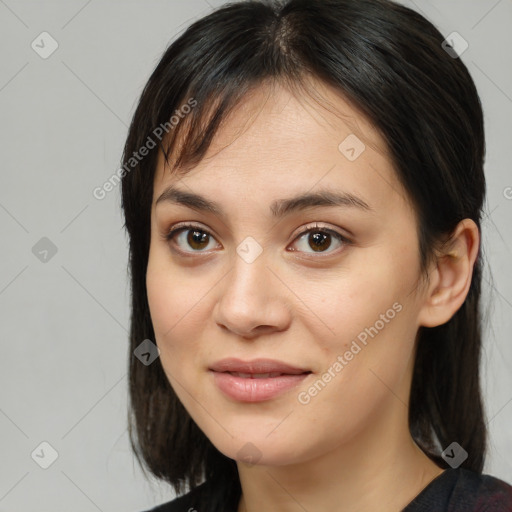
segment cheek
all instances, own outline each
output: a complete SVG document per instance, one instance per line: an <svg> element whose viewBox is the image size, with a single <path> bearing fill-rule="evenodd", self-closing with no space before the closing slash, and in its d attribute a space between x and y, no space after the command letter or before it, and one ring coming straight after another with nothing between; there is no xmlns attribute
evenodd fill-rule
<svg viewBox="0 0 512 512"><path fill-rule="evenodd" d="M397 309L406 309L408 300L407 291L410 287L408 281L412 280L412 276L404 276L403 272L396 271L392 265L386 265L381 259L381 264L372 266L362 271L355 269L345 275L326 279L321 284L305 280L300 286L301 296L314 315L307 315L311 317L310 326L323 341L322 345L342 350L344 346L360 334L363 342L365 331L376 324L379 331L389 330L391 324L396 323Z"/></svg>
<svg viewBox="0 0 512 512"><path fill-rule="evenodd" d="M340 437L349 436L376 417L385 405L389 405L398 400L407 403L406 377L414 345L414 329L411 330L412 318L405 306L389 293L382 297L376 296L374 304L363 301L351 302L350 310L347 302L339 301L337 305L338 316L332 318L337 335L317 338L317 343L322 343L324 367L308 387L301 388L299 400L298 410L314 422L322 423L322 429L337 432Z"/></svg>
<svg viewBox="0 0 512 512"><path fill-rule="evenodd" d="M147 294L151 317L156 337L159 338L166 337L169 332L178 321L182 312L182 300L180 303L177 282L166 272L153 269L151 264L149 264L146 279Z"/></svg>
<svg viewBox="0 0 512 512"><path fill-rule="evenodd" d="M180 325L187 316L194 313L193 308L201 294L201 290L195 287L202 285L199 281L195 282L192 277L193 269L184 270L172 262L172 256L167 246L152 239L146 275L146 287L151 316L156 336L161 338L161 342L171 337L173 333Z"/></svg>
<svg viewBox="0 0 512 512"><path fill-rule="evenodd" d="M185 283L183 283L183 275L179 272L174 272L172 266L162 260L164 256L155 252L150 255L146 276L146 285L149 308L157 345L160 349L162 362L165 369L169 353L177 354L180 345L172 341L179 339L180 333L193 313L194 301L195 294L186 293Z"/></svg>
<svg viewBox="0 0 512 512"><path fill-rule="evenodd" d="M205 349L200 345L203 338L202 331L208 323L207 294L215 282L209 280L192 268L185 269L169 262L169 257L164 248L157 248L150 256L146 276L146 285L149 308L157 345L160 350L161 363L169 378L176 376L180 382L185 375L191 379L203 370L205 355Z"/></svg>
<svg viewBox="0 0 512 512"><path fill-rule="evenodd" d="M417 278L417 270L413 256L405 252L401 254L390 248L382 249L369 256L347 274L323 283L322 293L313 292L314 286L301 288L308 299L308 305L317 315L310 324L309 329L322 352L326 369L339 362L338 355L343 358L343 369L338 365L330 371L336 374L334 380L341 386L350 385L351 393L343 398L351 403L346 406L356 406L357 398L365 395L370 396L377 391L374 386L396 386L402 378L412 353L416 329L416 308L411 291Z"/></svg>

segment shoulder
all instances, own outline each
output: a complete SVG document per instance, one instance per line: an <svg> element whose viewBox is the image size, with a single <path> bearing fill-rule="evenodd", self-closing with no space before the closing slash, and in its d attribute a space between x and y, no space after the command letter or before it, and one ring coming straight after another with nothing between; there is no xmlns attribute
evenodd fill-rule
<svg viewBox="0 0 512 512"><path fill-rule="evenodd" d="M479 473L463 468L447 469L427 486L402 512L428 512L433 510L445 512L512 512L512 486L502 480L490 475Z"/></svg>
<svg viewBox="0 0 512 512"><path fill-rule="evenodd" d="M200 506L199 504L201 499L208 490L208 483L204 482L187 493L167 503L158 506L150 510L144 512L198 512Z"/></svg>
<svg viewBox="0 0 512 512"><path fill-rule="evenodd" d="M479 512L512 512L512 486L500 479L487 474L481 474L463 468L459 468L457 481L453 491L450 503L457 504L462 504L467 503L470 509L464 508L464 510L473 510Z"/></svg>
<svg viewBox="0 0 512 512"><path fill-rule="evenodd" d="M214 480L208 480L190 490L189 492L167 503L158 506L144 512L236 512L240 498L241 488L238 480L232 481L226 478L217 478Z"/></svg>

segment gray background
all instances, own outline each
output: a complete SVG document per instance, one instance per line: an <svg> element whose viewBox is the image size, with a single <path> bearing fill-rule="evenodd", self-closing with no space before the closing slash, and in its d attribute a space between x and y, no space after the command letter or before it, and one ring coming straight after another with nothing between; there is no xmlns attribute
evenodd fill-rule
<svg viewBox="0 0 512 512"><path fill-rule="evenodd" d="M168 43L193 20L206 14L223 1L187 0L114 1L100 0L47 1L0 0L0 116L1 163L0 214L1 238L0 296L2 355L0 359L1 390L0 401L0 511L82 512L107 511L137 512L172 498L171 489L145 480L130 452L126 427L127 379L127 331L129 323L129 284L127 278L127 239L121 225L119 186L100 202L91 193L117 170L128 124L142 89ZM489 419L491 447L485 471L512 483L512 343L512 281L510 272L512 195L511 150L510 138L512 131L511 0L420 0L406 3L432 20L445 36L456 30L470 43L462 57L476 82L485 110L487 149L486 171L489 192L482 237L495 281L485 275L485 295L489 318L486 328L483 368L484 391ZM30 45L45 30L58 42L58 49L45 60ZM38 446L46 440L59 454L49 469L42 469L31 456L42 463L50 461L50 450ZM39 242L46 236L58 250L40 260L46 241Z"/></svg>

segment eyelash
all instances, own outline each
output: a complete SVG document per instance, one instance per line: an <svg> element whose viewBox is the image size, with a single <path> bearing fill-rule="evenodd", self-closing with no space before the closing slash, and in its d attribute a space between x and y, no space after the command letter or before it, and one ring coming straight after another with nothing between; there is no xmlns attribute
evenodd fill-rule
<svg viewBox="0 0 512 512"><path fill-rule="evenodd" d="M333 235L338 241L343 243L344 246L349 245L353 242L336 231L319 225L316 222L313 226L309 225L295 237L294 242L306 234L312 232L316 232ZM205 234L210 237L215 238L209 231L198 225L190 224L174 225L164 236L165 240L170 243L179 232L190 230L195 230ZM189 256L195 253L198 254L208 251L193 251L189 252L178 249L177 250L180 254L184 254L185 256ZM323 253L321 251L316 254L326 254L330 255L339 251L335 251ZM301 252L295 250L292 252ZM315 253L306 253L310 255Z"/></svg>

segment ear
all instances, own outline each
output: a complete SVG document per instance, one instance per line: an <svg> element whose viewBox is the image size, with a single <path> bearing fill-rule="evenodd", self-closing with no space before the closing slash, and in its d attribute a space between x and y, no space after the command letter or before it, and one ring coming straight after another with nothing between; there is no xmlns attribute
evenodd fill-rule
<svg viewBox="0 0 512 512"><path fill-rule="evenodd" d="M464 219L457 226L450 238L450 245L448 250L438 255L434 268L430 271L430 282L424 296L424 303L419 313L418 326L433 327L438 326L448 322L462 305L470 288L473 269L478 253L480 241L480 235L478 227L472 219Z"/></svg>

